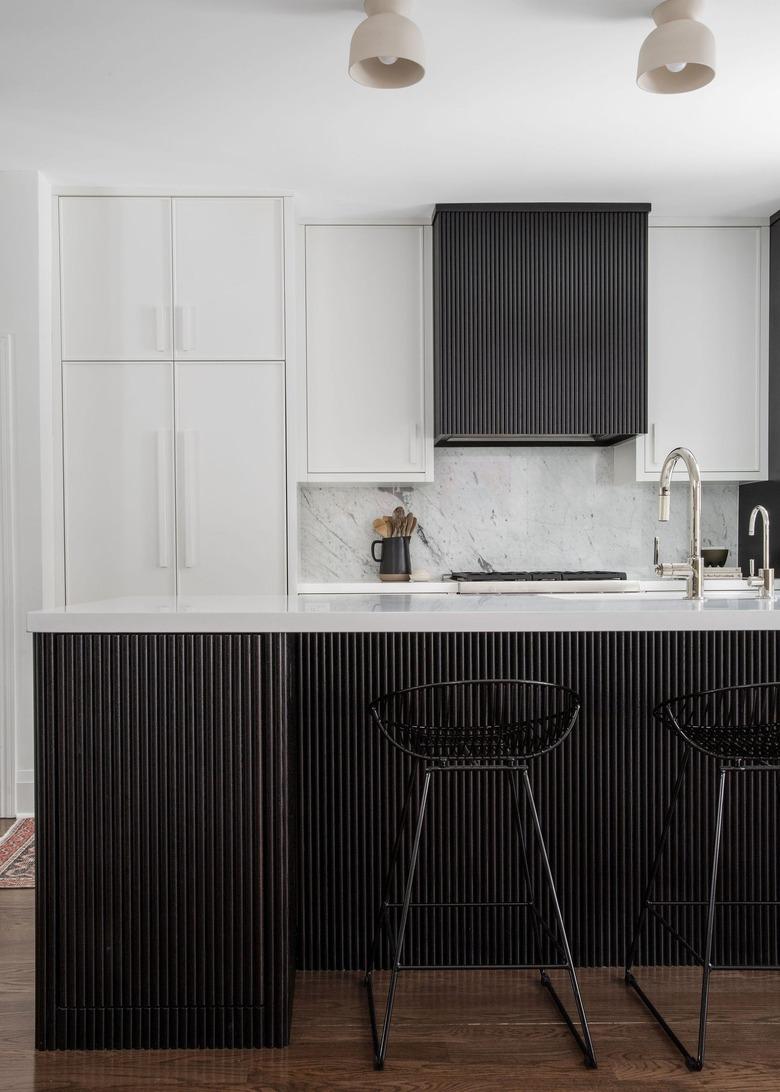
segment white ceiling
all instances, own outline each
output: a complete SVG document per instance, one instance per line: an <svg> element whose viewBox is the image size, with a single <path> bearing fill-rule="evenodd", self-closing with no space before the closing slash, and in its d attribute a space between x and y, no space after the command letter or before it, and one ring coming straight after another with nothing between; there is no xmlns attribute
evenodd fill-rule
<svg viewBox="0 0 780 1092"><path fill-rule="evenodd" d="M424 212L436 201L563 200L651 200L657 214L750 215L780 208L780 4L775 0L707 0L704 18L718 37L719 72L713 85L689 95L657 96L638 91L634 82L637 51L651 24L652 0L416 0L415 17L426 38L429 71L421 84L401 91L379 91L354 84L345 73L350 35L363 14L360 0L0 0L0 169L41 168L57 183L229 187L295 193L307 215L373 212L400 215Z"/></svg>

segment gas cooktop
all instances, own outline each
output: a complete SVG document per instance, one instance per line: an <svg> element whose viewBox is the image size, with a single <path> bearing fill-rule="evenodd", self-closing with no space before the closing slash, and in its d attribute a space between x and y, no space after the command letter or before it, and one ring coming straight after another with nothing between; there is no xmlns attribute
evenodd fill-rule
<svg viewBox="0 0 780 1092"><path fill-rule="evenodd" d="M587 581L626 580L626 572L592 571L557 571L484 572L452 572L448 578L457 582L518 582L543 581Z"/></svg>

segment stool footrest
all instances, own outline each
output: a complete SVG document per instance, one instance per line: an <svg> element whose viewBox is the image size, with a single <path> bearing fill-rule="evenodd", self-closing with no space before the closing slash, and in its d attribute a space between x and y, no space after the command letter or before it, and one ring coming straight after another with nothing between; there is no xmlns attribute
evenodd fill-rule
<svg viewBox="0 0 780 1092"><path fill-rule="evenodd" d="M527 901L483 902L433 902L411 903L408 910L419 909L488 909L533 907L533 903ZM388 902L384 904L386 908L399 909L404 905L400 902Z"/></svg>
<svg viewBox="0 0 780 1092"><path fill-rule="evenodd" d="M566 958L567 953L564 945L542 916L534 903L529 901L519 901L515 902L484 902L440 903L436 902L422 903L411 903L407 910L432 909L504 909L509 908L530 910L547 938L554 946L556 950ZM386 902L381 905L379 916L379 924L395 950L396 935L388 916L387 910L403 910L403 904L396 902ZM540 963L528 966L540 967ZM502 964L497 966L510 966Z"/></svg>
<svg viewBox="0 0 780 1092"><path fill-rule="evenodd" d="M780 906L780 900L715 900L715 908L726 907L753 907ZM654 899L647 902L648 907L660 906L675 907L688 907L699 906L708 907L708 900L662 900Z"/></svg>
<svg viewBox="0 0 780 1092"><path fill-rule="evenodd" d="M521 963L513 964L502 963L498 964L398 964L397 971L451 971L488 970L492 971L499 970L534 970L543 973L549 970L568 970L568 965L564 963L545 964L541 965L532 963Z"/></svg>

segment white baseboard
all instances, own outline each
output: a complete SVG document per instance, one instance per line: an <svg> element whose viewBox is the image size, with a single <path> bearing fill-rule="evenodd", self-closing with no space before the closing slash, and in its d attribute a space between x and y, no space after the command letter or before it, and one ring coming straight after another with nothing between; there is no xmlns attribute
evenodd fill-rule
<svg viewBox="0 0 780 1092"><path fill-rule="evenodd" d="M16 787L16 800L15 813L17 817L25 817L34 815L35 800L34 787L32 783L28 782L17 782Z"/></svg>

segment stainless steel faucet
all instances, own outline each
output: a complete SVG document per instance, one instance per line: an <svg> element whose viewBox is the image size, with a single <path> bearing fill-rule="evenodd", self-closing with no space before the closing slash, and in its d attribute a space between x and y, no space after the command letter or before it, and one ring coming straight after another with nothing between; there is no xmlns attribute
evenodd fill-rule
<svg viewBox="0 0 780 1092"><path fill-rule="evenodd" d="M774 598L774 569L770 568L770 517L766 508L762 505L758 505L751 511L748 534L752 537L755 533L757 515L761 514L762 519L763 537L763 567L759 571L757 582L751 572L750 583L757 583L760 587L760 597L767 599Z"/></svg>
<svg viewBox="0 0 780 1092"><path fill-rule="evenodd" d="M658 537L655 541L655 562L656 572L663 577L685 576L687 584L686 598L697 601L703 601L704 567L701 545L701 472L696 458L688 448L677 447L666 456L661 471L659 491L659 521L666 522L670 519L670 492L672 475L678 461L682 461L687 469L690 485L690 520L691 536L688 563L661 564L658 559Z"/></svg>

